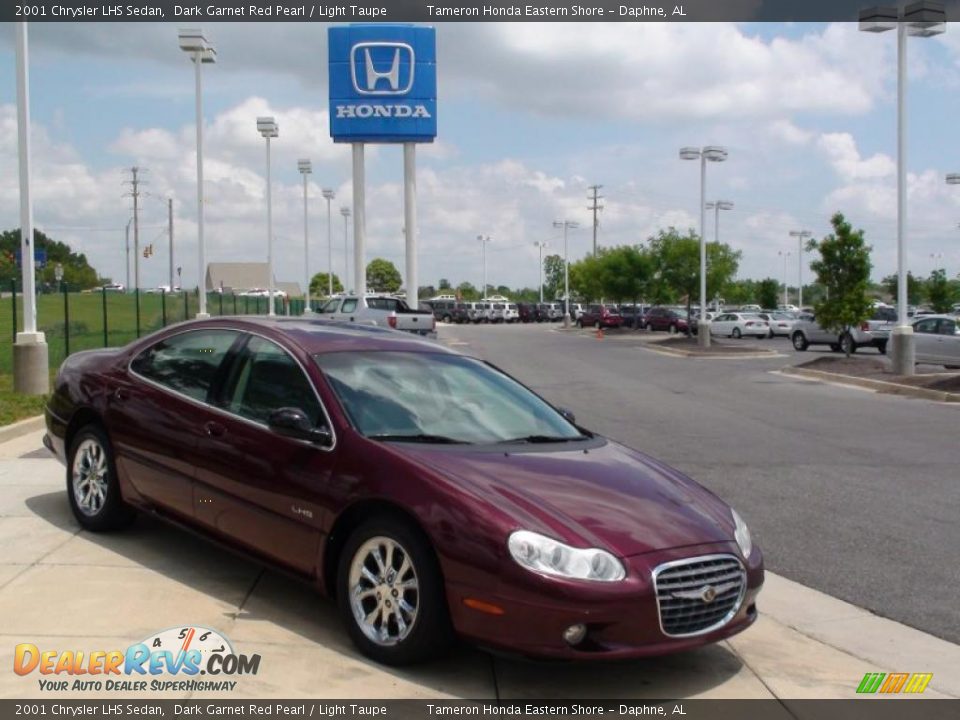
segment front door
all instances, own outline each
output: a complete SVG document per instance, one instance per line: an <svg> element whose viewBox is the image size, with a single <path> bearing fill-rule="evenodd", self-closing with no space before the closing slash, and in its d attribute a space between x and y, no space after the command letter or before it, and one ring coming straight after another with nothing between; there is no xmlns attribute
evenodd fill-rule
<svg viewBox="0 0 960 720"><path fill-rule="evenodd" d="M312 575L317 568L320 540L330 522L321 499L327 494L336 458L335 442L328 448L278 435L267 427L270 414L281 408L299 408L318 426L330 427L330 421L306 373L294 357L279 345L263 337L251 335L229 370L220 394L210 412L208 433L200 440L201 456L196 469L195 512L198 520L237 543L301 573Z"/></svg>

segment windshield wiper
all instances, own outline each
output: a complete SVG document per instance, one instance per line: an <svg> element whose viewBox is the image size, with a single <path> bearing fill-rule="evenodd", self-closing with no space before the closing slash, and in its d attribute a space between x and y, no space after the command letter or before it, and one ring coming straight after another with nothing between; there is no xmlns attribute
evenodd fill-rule
<svg viewBox="0 0 960 720"><path fill-rule="evenodd" d="M587 435L581 435L574 437L565 437L541 435L530 435L501 441L499 441L503 444L538 443L562 443L574 441L578 441L588 439Z"/></svg>
<svg viewBox="0 0 960 720"><path fill-rule="evenodd" d="M396 441L435 444L471 444L469 442L446 436L418 433L413 434L376 434L367 436L369 439L387 441Z"/></svg>

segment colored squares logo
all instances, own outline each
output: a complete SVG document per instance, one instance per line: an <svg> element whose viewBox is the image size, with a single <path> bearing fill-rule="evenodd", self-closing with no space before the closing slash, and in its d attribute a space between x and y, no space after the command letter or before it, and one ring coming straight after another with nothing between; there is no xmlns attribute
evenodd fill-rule
<svg viewBox="0 0 960 720"><path fill-rule="evenodd" d="M919 694L924 692L933 677L933 673L866 673L855 691L859 694Z"/></svg>

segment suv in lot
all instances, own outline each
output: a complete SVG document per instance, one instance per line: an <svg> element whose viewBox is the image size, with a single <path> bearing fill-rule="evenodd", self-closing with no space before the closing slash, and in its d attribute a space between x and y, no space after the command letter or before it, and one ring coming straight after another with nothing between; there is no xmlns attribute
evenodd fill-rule
<svg viewBox="0 0 960 720"><path fill-rule="evenodd" d="M676 334L680 332L687 332L691 325L688 321L686 313L665 307L652 307L643 315L641 327L648 328L652 331L666 331L671 334ZM697 328L694 322L693 329Z"/></svg>
<svg viewBox="0 0 960 720"><path fill-rule="evenodd" d="M860 326L837 332L823 328L817 323L813 315L806 314L800 316L793 329L790 340L797 351L804 351L811 345L827 345L835 352L853 353L861 347L879 346L870 332L868 323L864 322Z"/></svg>
<svg viewBox="0 0 960 720"><path fill-rule="evenodd" d="M616 308L599 304L593 304L588 306L576 321L577 327L616 328L622 327L623 319Z"/></svg>
<svg viewBox="0 0 960 720"><path fill-rule="evenodd" d="M643 320L644 308L642 305L624 304L619 306L619 312L623 320L623 326L628 327L635 328L643 326Z"/></svg>
<svg viewBox="0 0 960 720"><path fill-rule="evenodd" d="M503 320L508 323L513 323L520 320L518 305L514 303L508 303L504 305L503 314Z"/></svg>
<svg viewBox="0 0 960 720"><path fill-rule="evenodd" d="M425 303L432 309L435 319L444 323L451 323L454 319L454 315L457 303L451 300L432 300Z"/></svg>

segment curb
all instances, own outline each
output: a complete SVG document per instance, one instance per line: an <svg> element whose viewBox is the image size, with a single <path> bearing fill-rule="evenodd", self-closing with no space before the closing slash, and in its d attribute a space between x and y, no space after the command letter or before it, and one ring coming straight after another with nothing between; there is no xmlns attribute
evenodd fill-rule
<svg viewBox="0 0 960 720"><path fill-rule="evenodd" d="M768 359L785 357L785 355L771 351L753 352L725 353L702 353L673 348L659 347L648 347L642 349L652 352L670 356L700 359Z"/></svg>
<svg viewBox="0 0 960 720"><path fill-rule="evenodd" d="M0 427L0 444L31 433L43 429L45 425L45 421L44 416L40 415L5 426Z"/></svg>
<svg viewBox="0 0 960 720"><path fill-rule="evenodd" d="M814 370L805 368L788 367L781 370L783 374L805 377L874 390L874 391L906 397L951 403L960 403L960 393L933 390L884 381L870 379L823 371Z"/></svg>

